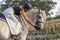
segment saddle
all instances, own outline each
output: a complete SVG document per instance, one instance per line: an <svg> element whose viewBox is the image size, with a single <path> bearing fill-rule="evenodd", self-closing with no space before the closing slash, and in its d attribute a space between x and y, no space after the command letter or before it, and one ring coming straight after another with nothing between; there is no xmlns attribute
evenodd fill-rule
<svg viewBox="0 0 60 40"><path fill-rule="evenodd" d="M2 21L6 21L6 20L5 16L1 13L0 14L0 20Z"/></svg>

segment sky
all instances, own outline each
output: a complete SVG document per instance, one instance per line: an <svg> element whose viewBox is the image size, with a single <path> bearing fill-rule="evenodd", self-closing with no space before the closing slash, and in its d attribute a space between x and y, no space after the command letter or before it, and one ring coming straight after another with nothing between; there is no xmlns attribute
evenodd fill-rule
<svg viewBox="0 0 60 40"><path fill-rule="evenodd" d="M1 1L3 0L0 0Z"/></svg>
<svg viewBox="0 0 60 40"><path fill-rule="evenodd" d="M53 15L51 16L54 17L55 17L55 15L59 14L55 12L58 12L58 8L60 8L60 0L54 0L52 1L57 2L57 4L55 8L55 9L50 10L55 14Z"/></svg>

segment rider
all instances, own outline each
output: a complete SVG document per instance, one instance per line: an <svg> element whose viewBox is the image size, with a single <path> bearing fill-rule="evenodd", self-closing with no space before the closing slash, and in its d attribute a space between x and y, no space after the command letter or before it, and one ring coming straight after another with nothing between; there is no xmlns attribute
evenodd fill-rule
<svg viewBox="0 0 60 40"><path fill-rule="evenodd" d="M14 15L14 14L20 16L18 15L22 15L28 22L30 24L33 26L35 26L34 22L33 24L32 22L28 17L26 14L26 12L28 12L31 8L32 10L32 7L30 3L27 2L25 3L21 6L16 6L10 7L6 9L2 12L3 14L6 18L7 22L10 27L10 29L13 35L14 34L18 34L18 30L19 31L21 30L18 28L22 28L17 26L21 26L21 25ZM13 29L14 27L15 29ZM15 28L15 27L16 27L17 28ZM12 32L12 30L13 30L13 31Z"/></svg>
<svg viewBox="0 0 60 40"><path fill-rule="evenodd" d="M23 15L28 22L33 26L35 26L34 22L33 24L32 21L27 17L26 12L28 12L31 8L32 10L32 8L31 4L27 3L24 3L23 6L23 10L20 12L22 12L21 15Z"/></svg>
<svg viewBox="0 0 60 40"><path fill-rule="evenodd" d="M28 12L31 8L32 10L32 7L30 3L27 2L25 3L21 6L14 6L13 8L15 11L16 16L17 15L21 15L33 26L35 26L34 22L33 24L32 21L27 17L26 12ZM17 12L17 10L18 10L18 11Z"/></svg>

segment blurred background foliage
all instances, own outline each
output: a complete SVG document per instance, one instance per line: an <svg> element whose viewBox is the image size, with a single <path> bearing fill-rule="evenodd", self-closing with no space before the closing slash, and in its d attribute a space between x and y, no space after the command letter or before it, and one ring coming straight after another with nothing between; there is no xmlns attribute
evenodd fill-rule
<svg viewBox="0 0 60 40"><path fill-rule="evenodd" d="M17 5L21 5L25 2L27 2L32 3L30 4L34 7L32 8L36 8L41 9L46 11L46 15L50 15L49 11L55 7L54 5L58 4L57 3L52 1L53 0L3 0L0 4L0 12L1 12L5 9L11 6Z"/></svg>

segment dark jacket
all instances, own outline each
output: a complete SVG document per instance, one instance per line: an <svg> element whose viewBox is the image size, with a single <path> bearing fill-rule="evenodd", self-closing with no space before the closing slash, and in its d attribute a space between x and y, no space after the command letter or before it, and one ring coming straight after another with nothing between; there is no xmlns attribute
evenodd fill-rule
<svg viewBox="0 0 60 40"><path fill-rule="evenodd" d="M16 6L12 7L16 15L20 15L20 10L19 6Z"/></svg>

